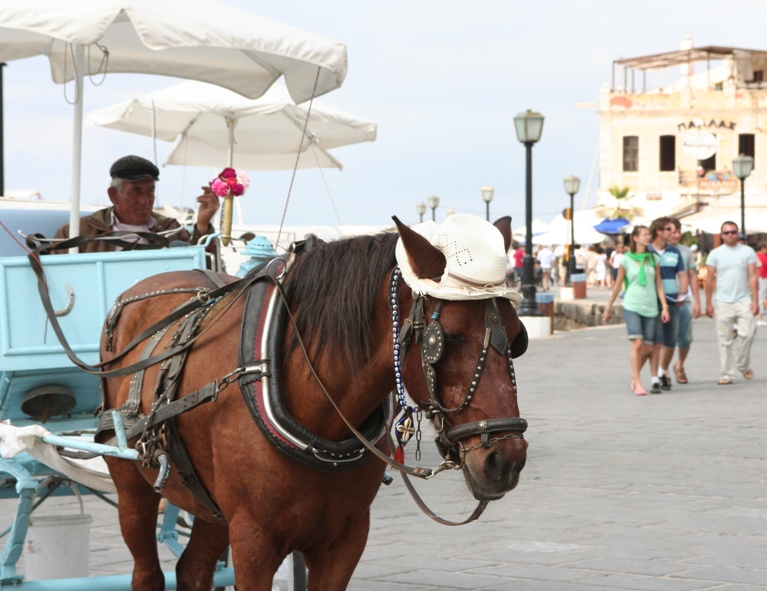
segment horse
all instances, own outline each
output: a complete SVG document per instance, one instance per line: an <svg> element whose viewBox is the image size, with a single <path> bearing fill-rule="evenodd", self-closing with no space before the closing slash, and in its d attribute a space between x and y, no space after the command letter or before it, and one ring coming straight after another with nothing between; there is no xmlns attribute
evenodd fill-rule
<svg viewBox="0 0 767 591"><path fill-rule="evenodd" d="M512 361L527 349L527 335L509 298L442 299L415 292L399 278L397 248L403 248L412 280L428 282L447 274L447 255L395 217L397 231L316 244L266 280L276 302L294 318L285 322L268 369L264 370L264 350L237 382L229 377L242 363L237 349L241 340L254 340L253 321L243 323L247 305L245 294L234 289L211 303L204 300L219 287L231 288L235 277L191 271L166 273L141 281L119 297L119 313L110 311L101 345L101 357L110 369L128 366L180 345L182 328L162 330L143 341L155 343L117 355L145 331L191 301L201 300L210 310L188 336L184 364L154 363L140 372L103 379L103 412L135 406L138 418L159 415L168 372L177 373L174 401L182 402L212 383L217 385L206 403L131 437L131 444L148 452L144 462L104 457L118 492L120 528L134 560L132 587L135 591L159 591L165 587L154 535L160 497L195 515L189 541L176 566L178 590L210 589L216 562L229 545L238 589L267 591L282 560L293 551L302 551L309 575L308 589L328 591L345 590L367 542L371 505L384 477L386 464L366 449L323 456L314 445L300 451L284 449L286 443L255 420L245 386L261 388L261 379L280 389L285 413L305 431L327 442L356 441L350 425L361 431L383 412L401 380L418 409L438 427L441 451L463 474L472 496L483 502L499 499L516 486L526 457ZM179 441L193 469L193 476L173 460L164 482L157 455ZM482 227L482 232L502 242L504 260L511 241L510 217ZM388 435L372 442L387 458L393 451ZM96 437L101 442L114 436L116 426L109 424ZM455 440L443 434L464 428ZM366 429L372 439L378 437L377 427ZM391 418L385 417L385 430L391 430Z"/></svg>

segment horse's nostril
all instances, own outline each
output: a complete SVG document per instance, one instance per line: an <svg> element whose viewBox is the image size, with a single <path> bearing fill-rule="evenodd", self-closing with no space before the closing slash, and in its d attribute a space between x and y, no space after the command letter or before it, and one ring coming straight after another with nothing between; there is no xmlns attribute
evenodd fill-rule
<svg viewBox="0 0 767 591"><path fill-rule="evenodd" d="M508 478L512 468L511 463L502 455L494 451L487 455L485 463L486 474L491 478L495 480L504 480Z"/></svg>

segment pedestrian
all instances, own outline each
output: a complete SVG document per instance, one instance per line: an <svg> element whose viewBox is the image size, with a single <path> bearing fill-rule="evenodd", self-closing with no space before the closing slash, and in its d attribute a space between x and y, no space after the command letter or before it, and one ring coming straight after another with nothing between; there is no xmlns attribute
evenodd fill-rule
<svg viewBox="0 0 767 591"><path fill-rule="evenodd" d="M760 307L757 322L757 326L767 326L767 322L764 316L767 312L767 305L763 302L767 301L767 242L763 241L758 244L757 250L758 268L758 298L760 303Z"/></svg>
<svg viewBox="0 0 767 591"><path fill-rule="evenodd" d="M641 396L647 394L641 383L641 369L650 357L657 338L662 334L656 324L669 322L669 308L665 295L659 269L659 258L648 251L651 234L646 226L635 226L630 236L630 251L622 258L617 277L604 313L605 323L610 321L613 303L624 286L625 292L623 303L623 315L631 345L630 360L632 375L631 387L634 393ZM658 307L659 300L661 304L660 319Z"/></svg>
<svg viewBox="0 0 767 591"><path fill-rule="evenodd" d="M681 235L681 222L676 218L671 218L675 230L670 234L668 243L677 248L681 252L688 278L687 298L680 310L678 336L677 340L678 358L673 370L678 384L687 384L688 380L684 366L693 338L693 321L701 317L700 292L697 277L697 267L693 250L689 247L680 243Z"/></svg>
<svg viewBox="0 0 767 591"><path fill-rule="evenodd" d="M672 387L669 371L669 366L678 340L680 315L687 297L688 278L680 251L668 243L669 238L675 227L670 217L661 217L653 221L650 227L652 238L648 250L659 257L659 266L666 299L669 305L670 321L659 326L663 338L657 338L650 361L653 374L651 393L660 394L661 390L668 391Z"/></svg>
<svg viewBox="0 0 767 591"><path fill-rule="evenodd" d="M610 270L612 279L612 286L616 283L618 272L623 257L625 252L625 248L623 244L618 244L615 248L609 259Z"/></svg>
<svg viewBox="0 0 767 591"><path fill-rule="evenodd" d="M551 274L554 261L554 257L551 249L547 246L542 246L537 253L537 260L540 264L541 276L541 285L544 292L550 291L551 283Z"/></svg>
<svg viewBox="0 0 767 591"><path fill-rule="evenodd" d="M740 244L738 238L738 225L731 221L725 221L720 229L723 244L711 251L706 260L707 275L706 284L707 316L716 319L716 326L720 356L720 377L718 383L722 385L732 384L734 377L732 346L734 340L732 323L737 322L737 336L739 347L736 364L745 379L750 380L755 376L750 363L750 352L756 330L755 318L759 312L757 259L756 254L752 248L744 244Z"/></svg>
<svg viewBox="0 0 767 591"><path fill-rule="evenodd" d="M587 275L586 280L587 288L592 289L596 287L596 274L597 254L594 245L590 245L586 254L586 273Z"/></svg>
<svg viewBox="0 0 767 591"><path fill-rule="evenodd" d="M523 275L523 267L525 254L525 250L518 242L513 255L514 263L515 281L517 286L520 286L522 281Z"/></svg>
<svg viewBox="0 0 767 591"><path fill-rule="evenodd" d="M599 288L600 291L605 291L607 271L607 256L604 250L600 245L596 249L596 261L595 270L596 284Z"/></svg>

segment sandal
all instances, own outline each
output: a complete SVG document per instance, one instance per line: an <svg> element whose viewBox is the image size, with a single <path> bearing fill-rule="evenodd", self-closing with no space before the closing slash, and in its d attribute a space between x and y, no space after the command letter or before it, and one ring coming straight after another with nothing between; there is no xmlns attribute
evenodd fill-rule
<svg viewBox="0 0 767 591"><path fill-rule="evenodd" d="M742 373L744 378L748 380L752 380L754 378L754 374L752 370L750 369L749 369Z"/></svg>
<svg viewBox="0 0 767 591"><path fill-rule="evenodd" d="M633 380L631 383L631 388L635 395L639 396L643 396L647 394L647 392L642 388L641 384L638 386L636 386Z"/></svg>
<svg viewBox="0 0 767 591"><path fill-rule="evenodd" d="M730 385L733 383L731 379L726 377L724 378L722 378L718 381L718 385Z"/></svg>
<svg viewBox="0 0 767 591"><path fill-rule="evenodd" d="M687 384L688 380L685 372L683 368L677 368L675 365L674 369L676 377L677 382L680 384Z"/></svg>

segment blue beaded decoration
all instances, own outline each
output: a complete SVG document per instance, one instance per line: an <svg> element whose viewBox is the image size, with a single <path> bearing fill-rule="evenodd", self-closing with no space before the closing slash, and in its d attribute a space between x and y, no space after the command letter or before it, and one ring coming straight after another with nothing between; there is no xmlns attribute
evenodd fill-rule
<svg viewBox="0 0 767 591"><path fill-rule="evenodd" d="M395 424L395 435L400 448L404 446L412 436L413 414L417 411L417 407L408 406L401 370L401 364L399 336L399 329L398 284L402 273L398 265L393 272L390 291L390 296L392 323L396 395L398 403L401 409L401 415Z"/></svg>

